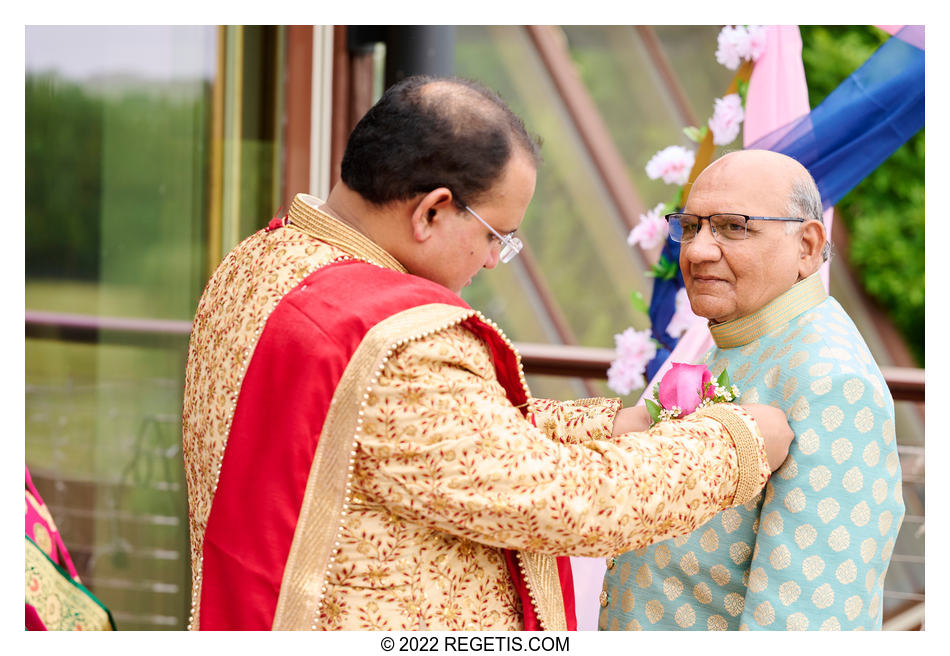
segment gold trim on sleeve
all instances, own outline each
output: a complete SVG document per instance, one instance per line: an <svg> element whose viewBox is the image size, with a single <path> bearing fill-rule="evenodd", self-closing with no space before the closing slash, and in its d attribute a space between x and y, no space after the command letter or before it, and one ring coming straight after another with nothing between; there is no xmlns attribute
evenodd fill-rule
<svg viewBox="0 0 950 656"><path fill-rule="evenodd" d="M736 505L744 503L755 497L761 491L761 476L760 459L757 436L752 432L747 424L731 410L728 404L715 404L698 410L694 416L705 416L716 420L724 426L735 444L738 463L738 481L735 494L731 505Z"/></svg>

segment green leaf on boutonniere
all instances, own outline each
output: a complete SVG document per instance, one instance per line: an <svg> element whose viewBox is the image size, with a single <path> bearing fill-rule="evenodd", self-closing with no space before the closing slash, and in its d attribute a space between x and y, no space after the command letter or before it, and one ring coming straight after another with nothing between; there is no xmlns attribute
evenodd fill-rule
<svg viewBox="0 0 950 656"><path fill-rule="evenodd" d="M720 388L726 389L730 387L731 383L727 370L724 369L717 379L716 383Z"/></svg>
<svg viewBox="0 0 950 656"><path fill-rule="evenodd" d="M645 404L649 414L651 418L651 426L656 424L659 420L659 416L661 409L660 405L650 400L645 400Z"/></svg>
<svg viewBox="0 0 950 656"><path fill-rule="evenodd" d="M678 268L678 263L667 259L666 257L661 255L660 259L651 269L646 275L665 280L670 280L675 278Z"/></svg>
<svg viewBox="0 0 950 656"><path fill-rule="evenodd" d="M636 310L645 314L649 314L649 307L643 296L641 292L635 290L631 295L631 302L635 310Z"/></svg>

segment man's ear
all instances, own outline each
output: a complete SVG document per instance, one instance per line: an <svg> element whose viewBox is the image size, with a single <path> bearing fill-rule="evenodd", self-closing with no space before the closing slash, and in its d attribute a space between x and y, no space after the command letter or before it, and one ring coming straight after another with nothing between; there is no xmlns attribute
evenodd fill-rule
<svg viewBox="0 0 950 656"><path fill-rule="evenodd" d="M415 201L415 205L411 207L411 226L413 238L418 242L424 242L432 236L434 227L439 218L439 212L448 210L454 207L452 191L445 187L439 187Z"/></svg>
<svg viewBox="0 0 950 656"><path fill-rule="evenodd" d="M822 222L815 220L808 220L803 223L800 236L799 281L818 271L822 264L822 252L826 239L825 227Z"/></svg>

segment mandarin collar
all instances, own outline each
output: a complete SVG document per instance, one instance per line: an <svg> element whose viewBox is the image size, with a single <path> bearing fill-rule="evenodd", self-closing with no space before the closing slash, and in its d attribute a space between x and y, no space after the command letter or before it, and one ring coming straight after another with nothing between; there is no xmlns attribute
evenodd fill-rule
<svg viewBox="0 0 950 656"><path fill-rule="evenodd" d="M323 201L311 195L298 193L293 200L288 215L288 222L290 226L310 236L340 248L356 258L406 274L408 270L393 256L380 246L358 231L318 208Z"/></svg>
<svg viewBox="0 0 950 656"><path fill-rule="evenodd" d="M723 349L743 346L781 326L819 304L828 296L818 272L795 284L790 289L774 299L753 314L722 323L708 325L716 346Z"/></svg>

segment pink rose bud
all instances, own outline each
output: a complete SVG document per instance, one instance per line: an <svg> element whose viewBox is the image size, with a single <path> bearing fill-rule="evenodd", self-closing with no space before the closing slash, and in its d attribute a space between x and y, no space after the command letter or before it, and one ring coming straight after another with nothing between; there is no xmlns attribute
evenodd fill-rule
<svg viewBox="0 0 950 656"><path fill-rule="evenodd" d="M712 381L712 374L705 365L694 365L682 363L673 363L671 369L664 375L659 384L658 395L661 406L668 410L675 406L682 410L682 415L686 415L695 411L704 396L711 399L714 395L714 390L710 389L703 393L706 384Z"/></svg>

